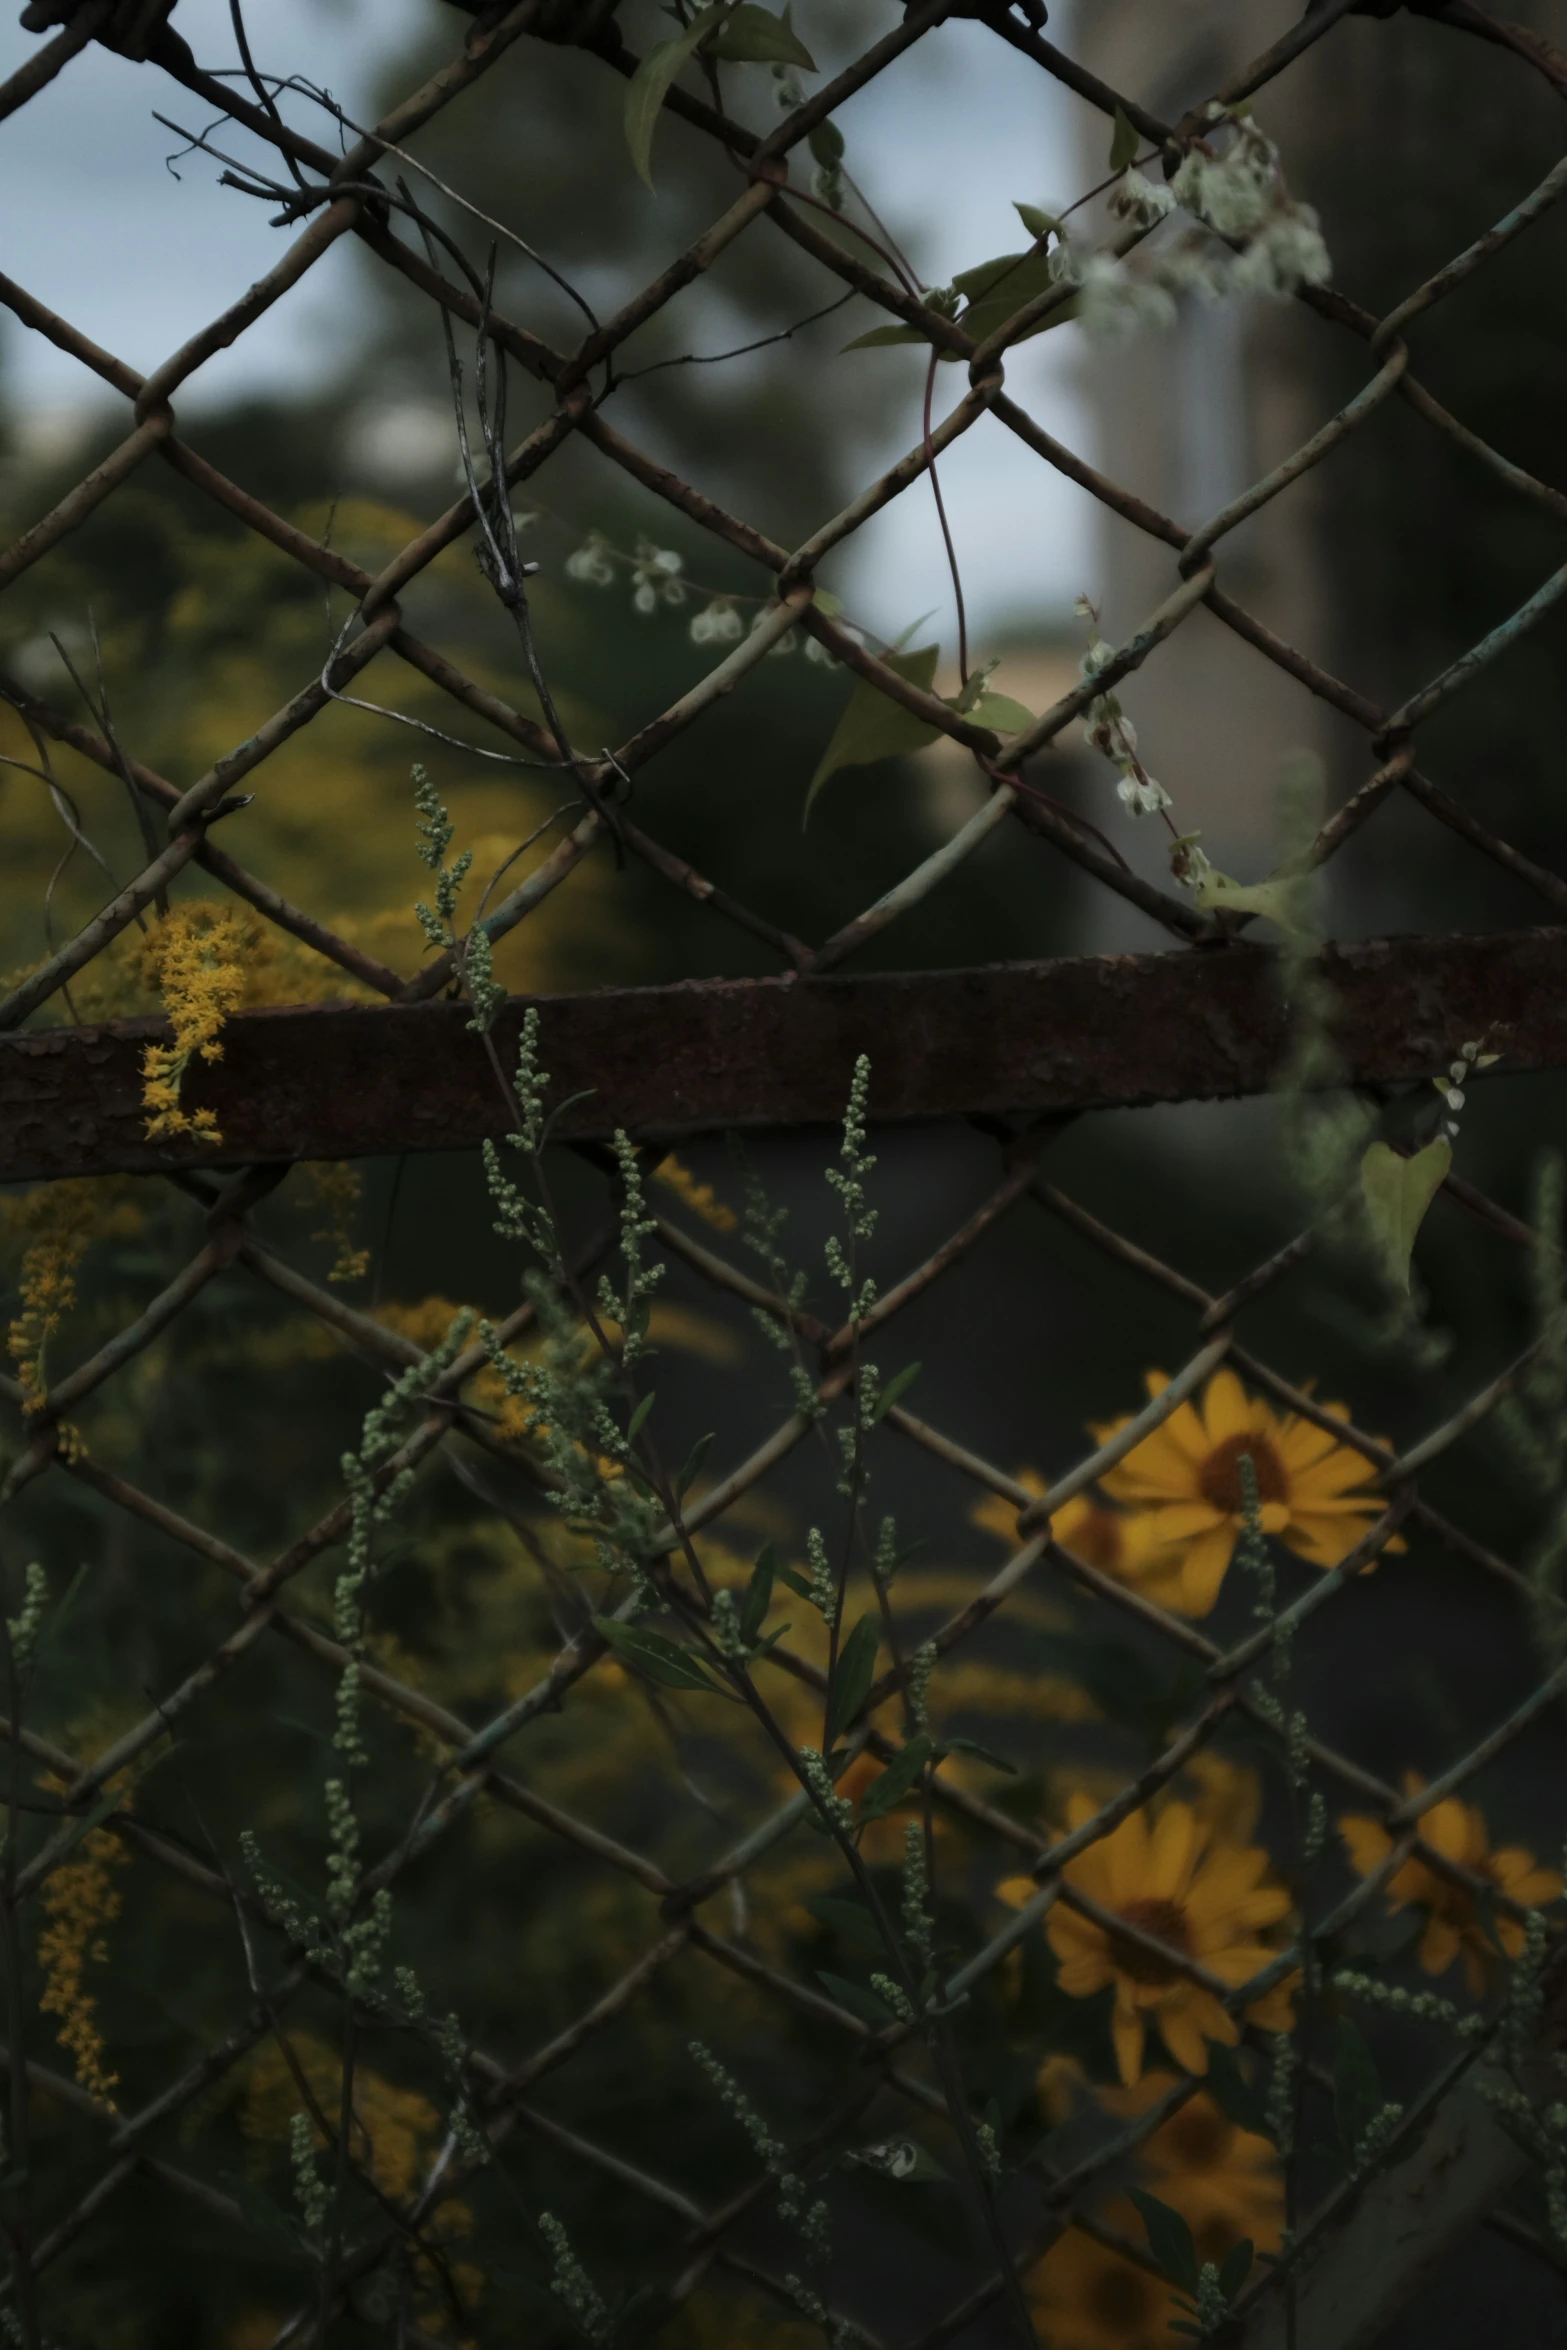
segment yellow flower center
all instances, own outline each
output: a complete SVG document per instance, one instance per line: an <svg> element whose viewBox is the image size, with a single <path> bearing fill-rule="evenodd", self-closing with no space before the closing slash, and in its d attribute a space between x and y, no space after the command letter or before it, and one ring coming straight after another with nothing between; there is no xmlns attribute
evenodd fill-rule
<svg viewBox="0 0 1567 2350"><path fill-rule="evenodd" d="M1148 1897L1130 1900L1121 1913L1128 1924L1189 1956L1191 1945L1184 1906L1166 1897ZM1178 1971L1154 1953L1127 1939L1119 1943L1115 1962L1122 1973L1139 1983L1160 1984L1177 1980Z"/></svg>
<svg viewBox="0 0 1567 2350"><path fill-rule="evenodd" d="M1225 1515L1240 1517L1246 1504L1239 1463L1248 1455L1251 1459L1259 1504L1287 1500L1290 1489L1284 1468L1268 1437L1248 1432L1224 1440L1203 1462L1198 1476L1202 1497Z"/></svg>

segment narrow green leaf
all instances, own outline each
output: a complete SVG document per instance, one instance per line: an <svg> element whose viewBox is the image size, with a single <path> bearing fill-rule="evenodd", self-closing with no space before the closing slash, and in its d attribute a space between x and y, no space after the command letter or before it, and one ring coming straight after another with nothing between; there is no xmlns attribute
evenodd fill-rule
<svg viewBox="0 0 1567 2350"><path fill-rule="evenodd" d="M1398 1288L1409 1291L1412 1247L1426 1212L1451 1167L1452 1149L1446 1137L1439 1137L1406 1159L1381 1141L1371 1144L1361 1161L1361 1193L1372 1235L1384 1258L1389 1277Z"/></svg>
<svg viewBox="0 0 1567 2350"><path fill-rule="evenodd" d="M814 160L825 169L832 169L841 163L845 150L844 138L834 122L830 118L816 125L808 135L807 143Z"/></svg>
<svg viewBox="0 0 1567 2350"><path fill-rule="evenodd" d="M814 59L785 19L776 17L750 0L739 0L709 44L709 54L725 62L759 62L792 64L812 72L817 70Z"/></svg>
<svg viewBox="0 0 1567 2350"><path fill-rule="evenodd" d="M646 54L626 90L624 113L624 130L631 158L638 175L651 190L653 184L650 167L652 139L666 93L680 70L710 32L721 24L730 11L730 0L714 0L714 4L702 8L676 38L657 44Z"/></svg>
<svg viewBox="0 0 1567 2350"><path fill-rule="evenodd" d="M1127 2192L1143 2219L1150 2250L1162 2274L1182 2291L1195 2296L1198 2290L1199 2272L1196 2250L1189 2225L1180 2213L1147 2192L1132 2187Z"/></svg>
<svg viewBox="0 0 1567 2350"><path fill-rule="evenodd" d="M1243 2287L1250 2273L1254 2259L1254 2245L1250 2239L1242 2238L1229 2249L1219 2267L1219 2288L1227 2302L1232 2302Z"/></svg>
<svg viewBox="0 0 1567 2350"><path fill-rule="evenodd" d="M714 1440L714 1432L708 1432L696 1440L679 1475L677 1486L678 1497L683 1498L700 1472Z"/></svg>
<svg viewBox="0 0 1567 2350"><path fill-rule="evenodd" d="M594 1626L614 1653L634 1672L665 1687L728 1695L692 1653L664 1635L644 1627L631 1627L610 1617L593 1617Z"/></svg>
<svg viewBox="0 0 1567 2350"><path fill-rule="evenodd" d="M817 1978L828 1990L837 2003L873 2029L880 2030L895 2020L891 2012L879 1998L867 1988L828 1970L816 1969Z"/></svg>
<svg viewBox="0 0 1567 2350"><path fill-rule="evenodd" d="M926 343L928 339L918 328L907 325L888 325L869 330L842 346L842 352L889 346L894 344Z"/></svg>
<svg viewBox="0 0 1567 2350"><path fill-rule="evenodd" d="M1352 2157L1385 2101L1376 2062L1362 2034L1348 2017L1341 2017L1337 2025L1333 2070L1333 2094L1334 2112L1341 2148L1346 2157Z"/></svg>
<svg viewBox="0 0 1567 2350"><path fill-rule="evenodd" d="M944 1741L947 1751L967 1756L982 1762L988 1766L1009 1775L1018 1775L1018 1765L980 1743L963 1736L950 1736Z"/></svg>
<svg viewBox="0 0 1567 2350"><path fill-rule="evenodd" d="M873 1611L862 1615L841 1645L832 1679L831 1693L826 1722L826 1744L830 1748L860 1713L874 1678L880 1631L878 1618Z"/></svg>
<svg viewBox="0 0 1567 2350"><path fill-rule="evenodd" d="M922 1363L917 1361L903 1367L883 1388L878 1398L873 1417L878 1422L893 1408L918 1377L922 1369Z"/></svg>
<svg viewBox="0 0 1567 2350"><path fill-rule="evenodd" d="M1206 2085L1208 2093L1225 2118L1246 2132L1267 2138L1272 2135L1267 2122L1265 2101L1261 2093L1245 2077L1233 2051L1218 2043L1211 2043L1209 2050L1209 2066Z"/></svg>
<svg viewBox="0 0 1567 2350"><path fill-rule="evenodd" d="M918 750L934 740L939 730L895 701L869 680L858 680L809 784L802 816L802 828L820 788L842 767L865 765ZM885 664L902 678L926 691L932 689L940 648L933 644L911 652L890 654Z"/></svg>
<svg viewBox="0 0 1567 2350"><path fill-rule="evenodd" d="M813 1596L810 1583L797 1569L780 1561L775 1561L776 1577L800 1598L811 1601Z"/></svg>
<svg viewBox="0 0 1567 2350"><path fill-rule="evenodd" d="M772 1545L763 1545L749 1579L739 1613L739 1629L741 1637L748 1648L759 1638L771 1601L776 1562Z"/></svg>
<svg viewBox="0 0 1567 2350"><path fill-rule="evenodd" d="M650 1391L636 1406L626 1430L626 1441L628 1446L634 1444L652 1409L656 1400L656 1391Z"/></svg>
<svg viewBox="0 0 1567 2350"><path fill-rule="evenodd" d="M1123 110L1118 106L1115 111L1108 167L1111 173L1120 174L1134 162L1139 149L1140 140L1138 132Z"/></svg>
<svg viewBox="0 0 1567 2350"><path fill-rule="evenodd" d="M910 1741L865 1790L861 1798L859 1816L862 1824L883 1817L911 1791L933 1752L932 1742L928 1736L921 1735Z"/></svg>

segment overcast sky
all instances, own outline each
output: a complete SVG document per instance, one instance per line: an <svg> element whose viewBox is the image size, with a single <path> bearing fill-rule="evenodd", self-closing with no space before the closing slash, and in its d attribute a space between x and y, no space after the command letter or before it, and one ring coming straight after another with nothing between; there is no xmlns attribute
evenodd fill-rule
<svg viewBox="0 0 1567 2350"><path fill-rule="evenodd" d="M165 77L93 45L38 97L0 126L0 267L117 355L146 372L275 262L282 244L262 205L216 185L218 166L198 154L169 169L177 138L153 118L154 108L188 128L202 127L199 104ZM1067 101L978 25L957 19L899 64L856 109L855 166L883 215L939 279L1020 241L1012 200L1061 201L1076 189ZM981 424L943 460L943 481L978 622L1057 614L1091 578L1092 536L1084 501L999 427ZM331 257L180 391L187 412L250 388L274 390L328 379L348 352L362 316L363 288L346 255ZM459 30L463 20L437 0L267 0L246 18L259 65L293 71L303 60L351 114L360 114L379 62L433 15ZM860 552L855 604L893 634L918 612L951 603L930 497L916 487L878 519ZM64 429L90 390L75 362L0 315L0 389L37 430ZM1025 345L1009 359L1009 386L1054 430L1081 445L1085 423L1072 381L1077 331L1069 327ZM177 22L203 65L236 62L226 0L180 0ZM0 79L37 46L16 24L18 0L0 0ZM945 399L961 395L960 370L939 371ZM873 353L865 365L898 364Z"/></svg>

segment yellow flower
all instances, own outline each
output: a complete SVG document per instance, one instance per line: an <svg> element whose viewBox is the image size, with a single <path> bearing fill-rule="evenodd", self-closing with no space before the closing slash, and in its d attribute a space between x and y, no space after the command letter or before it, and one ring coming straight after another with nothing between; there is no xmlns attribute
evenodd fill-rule
<svg viewBox="0 0 1567 2350"><path fill-rule="evenodd" d="M1181 2213L1190 2226L1200 2259L1220 2261L1233 2244L1245 2237L1265 2252L1277 2247L1284 2215L1283 2182L1277 2150L1264 2136L1248 2131L1228 2118L1209 2094L1198 2091L1161 2123L1138 2151L1151 2191ZM1130 2120L1145 2112L1174 2085L1171 2075L1151 2071L1133 2088L1099 2090L1100 2103L1111 2113Z"/></svg>
<svg viewBox="0 0 1567 2350"><path fill-rule="evenodd" d="M1284 1890L1261 1882L1268 1860L1263 1849L1220 1841L1187 1803L1170 1800L1153 1821L1137 1812L1065 1866L1065 1883L1232 1986L1240 1984L1265 1965L1274 1953L1256 1939L1257 1931L1280 1921L1290 1906ZM1169 1963L1058 1902L1048 1915L1047 1932L1058 1961L1060 1988L1073 1997L1090 1997L1111 1983L1115 1991L1111 2030L1122 2081L1131 2085L1142 2071L1147 2021L1153 2019L1174 2062L1197 2075L1207 2071L1207 2040L1236 2044L1239 2026L1216 1996ZM1248 2019L1276 2031L1289 2027L1289 1985L1280 1983L1246 2010ZM1068 1827L1077 1828L1094 1814L1092 1799L1080 1793L1068 1805Z"/></svg>
<svg viewBox="0 0 1567 2350"><path fill-rule="evenodd" d="M1029 2298L1041 2342L1051 2350L1172 2350L1169 2322L1175 2310L1169 2285L1075 2227L1068 2227L1051 2248L1029 2284ZM1136 2243L1143 2240L1142 2224L1131 2204L1116 2203L1104 2215Z"/></svg>
<svg viewBox="0 0 1567 2350"><path fill-rule="evenodd" d="M1053 1540L1083 1562L1133 1586L1163 1606L1182 1607L1182 1550L1161 1534L1149 1513L1108 1510L1083 1493L1066 1501L1050 1521ZM989 1495L971 1510L969 1521L1011 1545L1016 1543L1018 1509L1000 1495ZM1032 1495L1042 1497L1047 1489L1044 1479L1033 1469L1020 1470L1017 1481Z"/></svg>
<svg viewBox="0 0 1567 2350"><path fill-rule="evenodd" d="M1392 1873L1385 1895L1394 1909L1416 1904L1428 1913L1418 1952L1423 1970L1432 1975L1444 1974L1461 1951L1469 1990L1479 1996L1495 1954L1470 1893L1413 1856ZM1420 1835L1438 1851L1524 1907L1538 1907L1560 1895L1561 1879L1538 1865L1530 1852L1522 1847L1489 1848L1485 1819L1480 1809L1450 1796L1439 1801L1419 1819ZM1340 1819L1339 1829L1356 1872L1364 1878L1380 1866L1392 1847L1388 1830L1372 1816L1352 1815ZM1517 1921L1499 1913L1494 1918L1495 1936L1509 1956L1517 1957L1524 1945L1524 1931ZM1418 1791L1419 1775L1405 1773L1405 1793Z"/></svg>
<svg viewBox="0 0 1567 2350"><path fill-rule="evenodd" d="M1312 1565L1331 1569L1345 1557L1382 1509L1377 1495L1352 1491L1372 1473L1364 1457L1299 1415L1277 1415L1260 1399L1248 1397L1234 1373L1221 1368L1208 1383L1199 1406L1185 1402L1101 1479L1107 1494L1147 1517L1161 1542L1182 1542L1181 1607L1196 1617L1212 1610L1243 1524L1245 1503L1239 1462L1252 1458L1263 1533L1277 1536ZM1092 1431L1102 1443L1128 1423L1125 1415ZM1150 1398L1160 1394L1169 1381L1153 1370L1145 1376ZM1347 1421L1347 1407L1330 1403L1325 1410ZM1388 1548L1404 1547L1396 1536Z"/></svg>

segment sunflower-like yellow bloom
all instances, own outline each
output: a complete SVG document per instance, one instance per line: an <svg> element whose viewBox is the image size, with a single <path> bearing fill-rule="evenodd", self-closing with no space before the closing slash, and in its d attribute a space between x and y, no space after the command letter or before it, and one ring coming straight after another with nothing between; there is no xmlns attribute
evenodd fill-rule
<svg viewBox="0 0 1567 2350"><path fill-rule="evenodd" d="M1183 1551L1180 1545L1162 1536L1150 1513L1109 1510L1083 1493L1069 1498L1053 1516L1050 1529L1054 1541L1077 1558L1130 1585L1162 1605L1179 1610L1182 1606ZM971 1509L969 1521L1012 1545L1016 1540L1017 1507L994 1493ZM1018 1473L1018 1482L1032 1494L1042 1498L1047 1490L1043 1477L1027 1467Z"/></svg>
<svg viewBox="0 0 1567 2350"><path fill-rule="evenodd" d="M1494 1951L1469 1891L1443 1876L1418 1857L1410 1857L1393 1874L1384 1891L1393 1909L1416 1905L1428 1913L1419 1948L1420 1965L1430 1975L1444 1974L1461 1951L1468 1988L1476 1997L1483 1992ZM1479 1877L1523 1907L1537 1907L1557 1897L1562 1889L1559 1875L1538 1865L1532 1853L1520 1846L1490 1849L1484 1817L1480 1809L1449 1796L1421 1815L1418 1825L1422 1837L1445 1857ZM1357 1874L1368 1876L1386 1859L1392 1840L1383 1823L1363 1814L1341 1818L1338 1828ZM1496 1938L1510 1956L1517 1957L1524 1945L1524 1931L1517 1921L1498 1913L1493 1921ZM1405 1793L1418 1792L1418 1774L1405 1774Z"/></svg>
<svg viewBox="0 0 1567 2350"><path fill-rule="evenodd" d="M1137 1812L1065 1866L1065 1883L1230 1986L1243 1983L1275 1955L1255 1937L1285 1916L1290 1903L1284 1890L1261 1882L1269 1859L1261 1848L1219 1841L1188 1803L1170 1800L1153 1821ZM1207 2040L1236 2044L1239 2026L1212 1992L1151 1952L1058 1902L1048 1915L1047 1933L1059 1964L1059 1986L1072 1997L1088 1997L1113 1984L1112 2038L1123 2083L1135 2083L1142 2072L1147 2022L1154 2021L1174 2062L1195 2074L1207 2072ZM1247 2009L1247 2018L1274 2032L1290 2028L1289 1987L1281 1983ZM1094 1814L1092 1799L1080 1793L1068 1803L1068 1826L1075 1829Z"/></svg>
<svg viewBox="0 0 1567 2350"><path fill-rule="evenodd" d="M1184 1403L1100 1480L1106 1493L1146 1519L1158 1542L1183 1544L1179 1574L1180 1608L1192 1616L1206 1615L1214 1604L1244 1522L1245 1500L1240 1465L1243 1456L1252 1459L1263 1533L1277 1536L1312 1565L1332 1569L1346 1556L1384 1506L1376 1495L1351 1490L1364 1484L1372 1469L1363 1456L1297 1414L1280 1415L1246 1393L1234 1373L1223 1367L1208 1382L1199 1405ZM1150 1399L1169 1385L1165 1374L1153 1370L1145 1375ZM1128 1423L1125 1415L1092 1431L1102 1443ZM1330 1403L1328 1413L1347 1420L1347 1407ZM1388 1548L1404 1547L1396 1536Z"/></svg>
<svg viewBox="0 0 1567 2350"><path fill-rule="evenodd" d="M1176 2309L1168 2283L1070 2225L1052 2246L1029 2284L1029 2300L1040 2342L1051 2350L1171 2350L1170 2320ZM1142 2224L1133 2206L1117 2201L1103 2215L1136 2243L1142 2241Z"/></svg>
<svg viewBox="0 0 1567 2350"><path fill-rule="evenodd" d="M1220 2261L1233 2244L1245 2237L1263 2252L1277 2247L1284 2217L1283 2180L1278 2150L1265 2138L1231 2121L1207 2092L1197 2092L1176 2109L1139 2148L1139 2159L1151 2191L1182 2214L1191 2228L1200 2259ZM1169 2074L1150 2071L1133 2089L1099 2089L1098 2100L1108 2112L1130 2119L1146 2111L1175 2084Z"/></svg>

